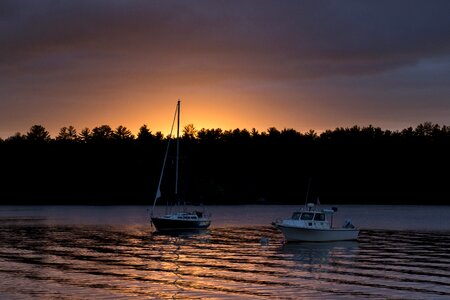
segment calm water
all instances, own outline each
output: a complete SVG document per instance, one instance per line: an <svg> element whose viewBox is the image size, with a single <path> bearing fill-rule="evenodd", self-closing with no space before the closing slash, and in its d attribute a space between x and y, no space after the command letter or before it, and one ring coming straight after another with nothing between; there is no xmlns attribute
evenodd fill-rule
<svg viewBox="0 0 450 300"><path fill-rule="evenodd" d="M300 299L450 299L450 206L340 206L335 221L339 223L350 217L354 224L362 228L359 240L352 242L283 244L283 235L269 225L274 219L290 215L295 206L229 206L207 207L213 218L212 228L204 232L172 236L155 234L147 221L147 207L129 206L96 207L80 206L59 207L55 206L30 207L0 206L0 299L129 299ZM260 241L263 236L270 242L264 246Z"/></svg>

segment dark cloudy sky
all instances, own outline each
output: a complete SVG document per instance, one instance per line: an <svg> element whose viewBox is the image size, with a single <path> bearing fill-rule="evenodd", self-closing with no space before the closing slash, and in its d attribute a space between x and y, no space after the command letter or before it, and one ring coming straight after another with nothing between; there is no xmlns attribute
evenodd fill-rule
<svg viewBox="0 0 450 300"><path fill-rule="evenodd" d="M131 0L41 1L0 0L0 137L5 138L17 132L26 133L33 124L43 125L54 137L62 126L74 125L78 130L106 124L114 128L121 124L136 132L141 125L147 124L153 132L169 129L177 99L182 98L182 124L192 123L198 128L254 128L263 131L270 127L293 128L302 132L312 129L319 131L356 125L371 125L397 130L427 121L450 126L450 1L423 0L387 1L342 0L338 1L233 0L135 1Z"/></svg>

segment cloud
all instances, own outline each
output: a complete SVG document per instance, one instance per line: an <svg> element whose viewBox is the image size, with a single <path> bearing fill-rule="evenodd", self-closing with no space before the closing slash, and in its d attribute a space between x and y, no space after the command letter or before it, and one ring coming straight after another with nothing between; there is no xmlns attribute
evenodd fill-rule
<svg viewBox="0 0 450 300"><path fill-rule="evenodd" d="M42 117L56 127L72 120L96 122L120 121L127 112L130 119L137 115L143 120L149 118L144 112L149 106L160 107L162 99L190 93L191 98L207 100L209 107L221 107L207 115L222 114L226 104L234 108L232 116L239 114L252 128L255 118L264 118L264 126L283 126L332 127L343 122L349 125L382 116L412 124L408 116L431 118L434 114L437 120L448 120L448 59L450 55L450 1L422 0L371 1L359 0L245 0L239 1L217 0L163 0L159 1L129 0L91 0L61 1L1 0L0 5L0 118L3 128L8 123L8 131L23 130L18 127L42 122ZM149 98L158 99L156 104L149 104ZM249 111L253 114L254 119L248 117ZM301 122L307 118L310 125Z"/></svg>
<svg viewBox="0 0 450 300"><path fill-rule="evenodd" d="M450 50L450 3L446 1L203 1L91 1L2 1L0 9L3 13L1 28L3 44L0 51L0 65L3 70L28 72L33 65L45 64L48 69L61 69L73 62L88 68L94 62L106 61L105 68L131 62L140 62L153 68L153 72L163 72L171 62L193 68L198 66L206 72L235 75L304 78L343 75L354 75L375 73L417 63L419 59L448 54Z"/></svg>

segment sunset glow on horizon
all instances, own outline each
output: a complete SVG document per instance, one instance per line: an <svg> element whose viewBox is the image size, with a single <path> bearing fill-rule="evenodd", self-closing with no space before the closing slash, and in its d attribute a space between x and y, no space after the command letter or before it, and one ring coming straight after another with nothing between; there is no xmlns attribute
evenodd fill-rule
<svg viewBox="0 0 450 300"><path fill-rule="evenodd" d="M349 1L344 4L334 1L138 1L61 1L1 1L2 18L0 26L0 138L4 139L18 132L24 134L35 124L43 125L54 138L62 127L73 125L78 131L103 125L128 127L135 135L145 123L153 133L160 131L166 135L170 128L174 108L178 99L182 101L182 125L193 124L198 130L202 128L241 129L264 131L273 126L278 129L291 128L301 132L312 130L319 132L340 127L373 125L384 129L399 130L428 121L442 125L450 125L450 3L446 1Z"/></svg>

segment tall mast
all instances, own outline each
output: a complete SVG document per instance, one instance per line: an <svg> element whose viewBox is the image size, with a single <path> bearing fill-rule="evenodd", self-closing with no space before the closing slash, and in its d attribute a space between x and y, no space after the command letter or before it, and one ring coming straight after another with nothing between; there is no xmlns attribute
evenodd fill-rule
<svg viewBox="0 0 450 300"><path fill-rule="evenodd" d="M177 106L175 112L171 128L168 138L168 142L165 154L161 171L157 189L151 212L152 217L154 215L153 214L157 199L161 197L161 193L160 188L162 181L163 176L166 162L167 161L168 153L170 147L170 143L172 139L172 135L173 129L177 115L178 113L178 119L179 117L179 105L180 101L178 100ZM178 159L177 162L178 164ZM176 190L177 192L177 187Z"/></svg>
<svg viewBox="0 0 450 300"><path fill-rule="evenodd" d="M178 181L179 163L179 138L180 120L180 100L178 100L177 105L177 139L176 158L176 171L175 190L175 195L177 198L178 194Z"/></svg>

